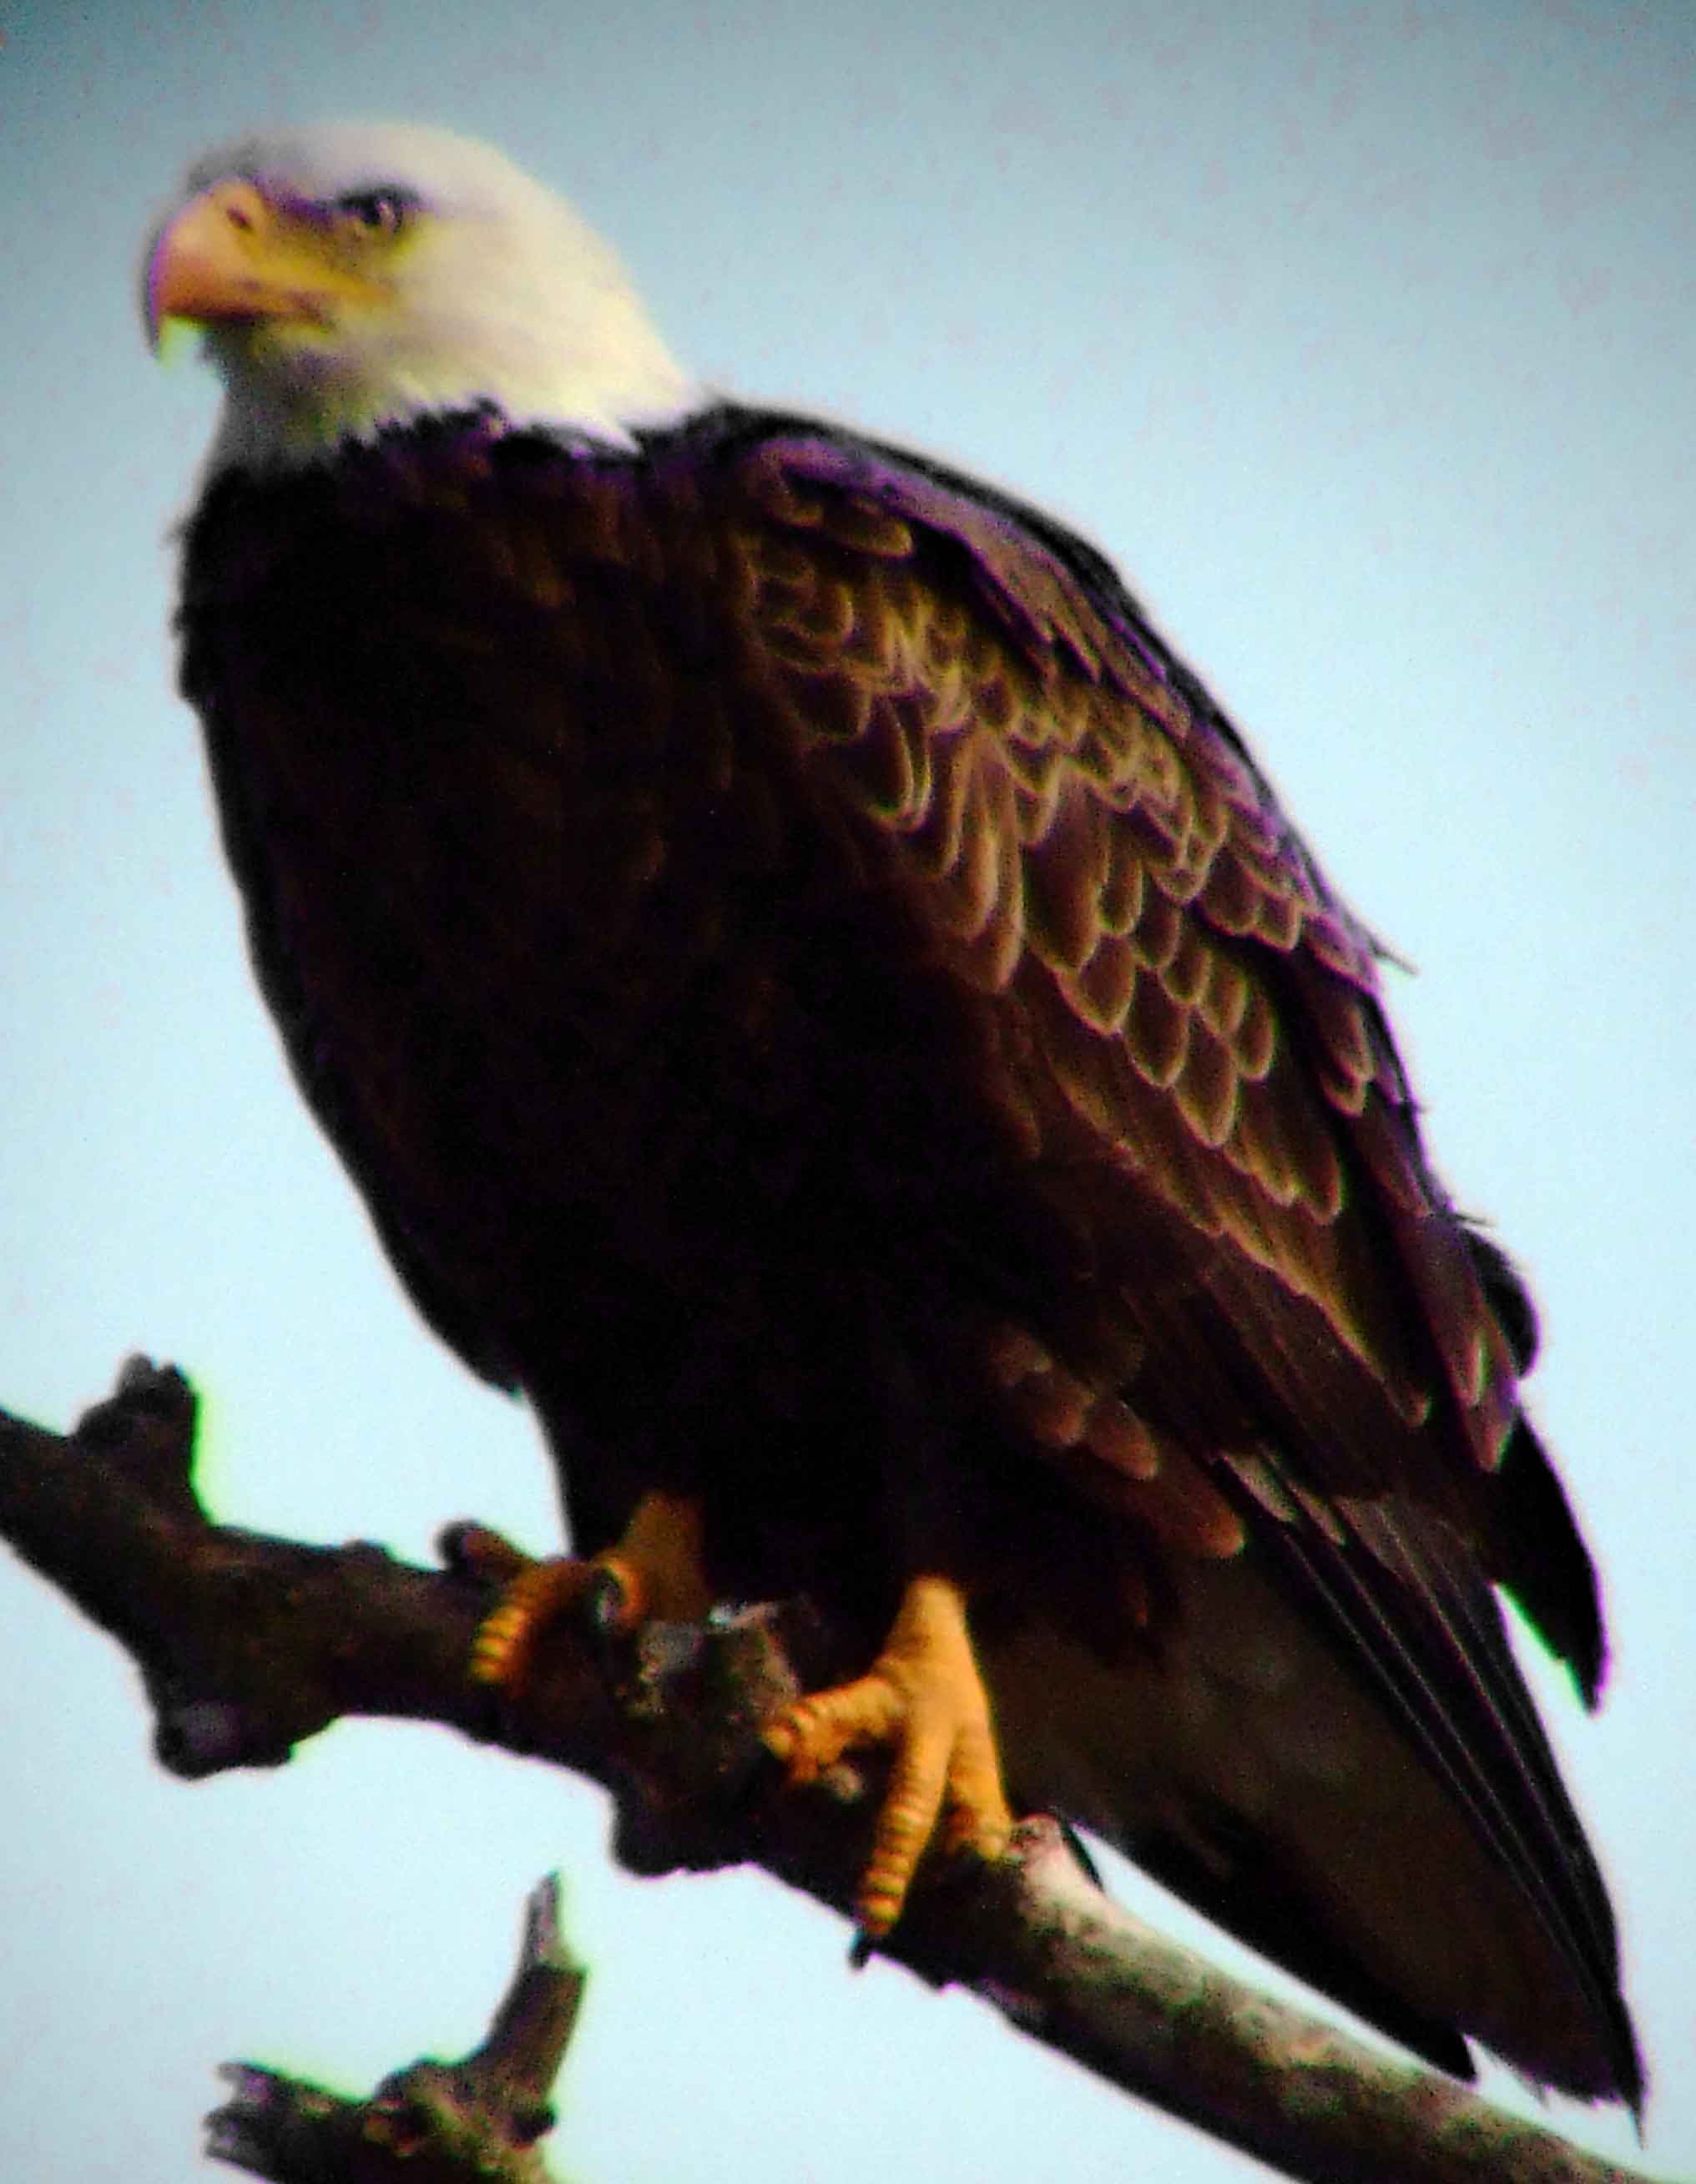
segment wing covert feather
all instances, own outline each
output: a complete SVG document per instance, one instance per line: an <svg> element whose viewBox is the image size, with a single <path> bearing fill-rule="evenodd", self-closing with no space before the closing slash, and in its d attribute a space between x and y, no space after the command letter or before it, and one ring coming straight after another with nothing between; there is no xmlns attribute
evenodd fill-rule
<svg viewBox="0 0 1696 2184"><path fill-rule="evenodd" d="M765 441L748 464L750 492L776 526L748 538L753 618L775 637L812 760L892 843L931 942L963 978L1017 1011L1056 1157L1078 1158L1080 1134L1104 1173L1132 1173L1193 1233L1199 1279L1243 1323L1300 1299L1380 1391L1387 1431L1337 1479L1315 1462L1315 1485L1409 1492L1464 1517L1467 1469L1495 1464L1515 1412L1513 1359L1453 1212L1422 1161L1410 1095L1381 1010L1372 940L1328 891L1232 730L1083 549L1058 546L999 507L854 446L799 438ZM1279 1343L1259 1335L1257 1364L1298 1418ZM1441 1435L1397 1433L1431 1418L1435 1406L1450 1422ZM1250 1297L1256 1269L1278 1286Z"/></svg>

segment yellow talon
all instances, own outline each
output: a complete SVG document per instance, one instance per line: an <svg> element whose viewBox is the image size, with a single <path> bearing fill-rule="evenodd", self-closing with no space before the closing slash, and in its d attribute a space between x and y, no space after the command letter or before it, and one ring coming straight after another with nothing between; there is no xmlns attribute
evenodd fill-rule
<svg viewBox="0 0 1696 2184"><path fill-rule="evenodd" d="M1004 1849L1014 1824L1003 1787L989 1707L967 1630L964 1597L947 1579L926 1575L910 1581L882 1652L866 1676L796 1702L765 1729L766 1747L785 1763L792 1783L809 1782L852 1748L894 1743L897 1754L854 1907L861 1929L872 1940L887 1934L898 1919L920 1858L942 1824L942 1845L993 1858Z"/></svg>
<svg viewBox="0 0 1696 2184"><path fill-rule="evenodd" d="M650 1492L639 1502L619 1544L590 1558L551 1557L532 1562L521 1560L501 1541L507 1559L493 1561L502 1581L500 1598L477 1630L472 1646L469 1671L474 1680L513 1691L522 1685L531 1669L538 1640L546 1629L592 1599L596 1626L603 1633L622 1635L650 1616L691 1621L703 1617L712 1602L700 1563L700 1518L696 1504L675 1496Z"/></svg>
<svg viewBox="0 0 1696 2184"><path fill-rule="evenodd" d="M469 1672L475 1681L514 1688L523 1683L531 1666L537 1641L548 1624L561 1618L584 1596L595 1569L592 1562L552 1557L527 1563L504 1583L499 1601L479 1626L472 1646Z"/></svg>

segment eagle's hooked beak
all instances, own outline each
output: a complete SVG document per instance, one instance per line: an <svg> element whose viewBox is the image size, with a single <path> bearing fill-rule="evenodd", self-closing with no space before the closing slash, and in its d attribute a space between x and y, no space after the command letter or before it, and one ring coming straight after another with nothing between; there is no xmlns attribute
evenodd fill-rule
<svg viewBox="0 0 1696 2184"><path fill-rule="evenodd" d="M218 181L192 198L167 220L148 254L143 282L143 309L148 340L157 350L171 320L202 325L259 320L326 325L348 305L372 303L382 292L380 284L349 261L345 237L336 222L275 203L249 179L232 177Z"/></svg>

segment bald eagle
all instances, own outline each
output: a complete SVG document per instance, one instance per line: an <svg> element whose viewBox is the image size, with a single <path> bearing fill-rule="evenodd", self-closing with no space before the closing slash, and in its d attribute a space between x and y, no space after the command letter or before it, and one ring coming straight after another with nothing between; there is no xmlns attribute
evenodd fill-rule
<svg viewBox="0 0 1696 2184"><path fill-rule="evenodd" d="M895 1762L858 1914L873 1936L892 1924L927 1843L1000 1847L1014 1797L1094 1828L1235 1931L1448 2070L1471 2075L1470 2038L1542 2085L1638 2103L1643 2086L1606 1892L1505 1637L1495 1588L1510 1594L1593 1703L1605 1657L1593 1568L1518 1392L1537 1343L1531 1303L1502 1251L1459 1216L1428 1166L1368 935L1332 892L1227 719L1094 549L1004 493L852 432L709 396L672 361L613 258L563 203L492 152L434 130L347 124L253 137L200 164L148 251L148 318L197 325L226 398L182 559L181 687L198 714L259 978L299 1079L422 1314L475 1371L527 1397L559 1463L576 1556L526 1570L484 1632L477 1671L515 1680L536 1629L599 1572L626 1614L698 1613L710 1600L812 1594L864 1649L865 1674L800 1702L768 1735L798 1780L854 1744L888 1744Z"/></svg>

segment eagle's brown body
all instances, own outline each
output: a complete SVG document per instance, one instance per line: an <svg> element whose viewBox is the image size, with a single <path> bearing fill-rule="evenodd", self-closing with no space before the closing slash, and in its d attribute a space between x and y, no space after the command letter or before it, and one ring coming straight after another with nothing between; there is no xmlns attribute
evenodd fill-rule
<svg viewBox="0 0 1696 2184"><path fill-rule="evenodd" d="M1363 933L1330 897L1228 726L1088 549L980 488L826 430L723 409L621 454L448 418L271 478L233 471L212 487L188 533L184 687L202 713L260 973L310 1099L363 1189L390 1255L430 1320L476 1369L529 1394L562 1462L576 1544L602 1547L656 1485L701 1497L713 1584L731 1596L813 1591L873 1640L910 1573L948 1570L970 1599L1015 1797L1067 1804L1261 1944L1454 2070L1471 2031L1537 2078L1588 2093L1640 2093L1605 1895L1510 1655L1487 1579L1508 1584L1593 1695L1604 1653L1590 1564L1515 1394L1533 1340L1524 1294L1431 1181Z"/></svg>

